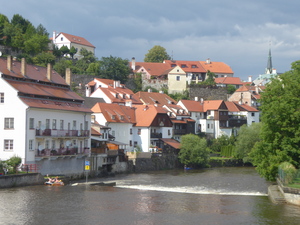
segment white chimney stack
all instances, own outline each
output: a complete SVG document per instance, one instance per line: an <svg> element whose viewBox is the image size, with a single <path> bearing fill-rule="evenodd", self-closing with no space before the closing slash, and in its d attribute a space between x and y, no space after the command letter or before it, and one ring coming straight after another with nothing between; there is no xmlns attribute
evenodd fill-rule
<svg viewBox="0 0 300 225"><path fill-rule="evenodd" d="M135 70L136 68L135 61L135 57L132 57L132 65L131 66L132 70Z"/></svg>

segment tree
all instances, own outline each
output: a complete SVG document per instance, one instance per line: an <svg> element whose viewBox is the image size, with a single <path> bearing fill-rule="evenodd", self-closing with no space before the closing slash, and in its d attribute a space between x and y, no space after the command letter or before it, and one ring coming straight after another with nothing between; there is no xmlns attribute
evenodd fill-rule
<svg viewBox="0 0 300 225"><path fill-rule="evenodd" d="M128 63L129 63L127 59L123 59L119 57L115 57L111 56L109 57L102 57L100 61L100 77L103 78L109 79L118 80L122 83L125 83L127 80L130 73L130 69L128 65Z"/></svg>
<svg viewBox="0 0 300 225"><path fill-rule="evenodd" d="M144 61L145 62L157 62L161 63L165 60L170 60L171 58L167 53L165 48L161 46L157 45L155 45L152 49L151 48L145 56Z"/></svg>
<svg viewBox="0 0 300 225"><path fill-rule="evenodd" d="M36 66L37 65L41 66L46 67L48 63L51 63L53 66L55 62L55 57L52 53L44 52L43 52L39 54L34 57L33 58L33 62Z"/></svg>
<svg viewBox="0 0 300 225"><path fill-rule="evenodd" d="M0 15L0 44L1 42L4 37L4 35L3 30L6 25L7 23L8 25L9 21L7 17L5 15L1 14Z"/></svg>
<svg viewBox="0 0 300 225"><path fill-rule="evenodd" d="M215 86L215 84L216 84L214 79L215 79L216 76L215 73L214 73L209 70L207 72L207 79L200 84L210 86Z"/></svg>
<svg viewBox="0 0 300 225"><path fill-rule="evenodd" d="M261 107L262 115L261 119L262 123L261 137L261 141L256 144L250 154L253 160L253 164L257 167L257 171L268 180L275 180L277 173L279 164L286 161L299 168L300 158L300 107L300 61L292 62L292 70L280 75L269 83L265 90L261 95Z"/></svg>
<svg viewBox="0 0 300 225"><path fill-rule="evenodd" d="M55 71L59 73L62 77L65 77L65 73L67 68L71 68L72 64L73 63L69 60L65 59L61 59L60 61L55 64L53 68L54 68Z"/></svg>
<svg viewBox="0 0 300 225"><path fill-rule="evenodd" d="M15 173L17 172L17 168L21 163L22 161L20 157L17 156L13 156L7 160L6 163L7 165L11 167L12 171L10 172Z"/></svg>
<svg viewBox="0 0 300 225"><path fill-rule="evenodd" d="M182 136L180 148L179 156L178 156L181 163L188 166L197 167L205 167L207 164L209 157L209 149L207 148L207 144L206 139L198 137L197 135L192 134L189 134Z"/></svg>
<svg viewBox="0 0 300 225"><path fill-rule="evenodd" d="M235 86L233 85L228 85L227 88L227 94L233 94L236 90Z"/></svg>
<svg viewBox="0 0 300 225"><path fill-rule="evenodd" d="M72 46L69 52L70 55L73 60L75 54L77 53L77 49L73 46Z"/></svg>
<svg viewBox="0 0 300 225"><path fill-rule="evenodd" d="M253 148L256 142L260 141L260 137L261 123L254 123L249 126L246 125L246 124L241 127L236 138L235 147L235 155L234 153L235 158L242 159L244 163L249 162L251 162L251 158L249 158L249 154Z"/></svg>
<svg viewBox="0 0 300 225"><path fill-rule="evenodd" d="M62 55L68 54L70 50L69 49L68 47L64 45L65 46L62 46L59 50L61 51Z"/></svg>

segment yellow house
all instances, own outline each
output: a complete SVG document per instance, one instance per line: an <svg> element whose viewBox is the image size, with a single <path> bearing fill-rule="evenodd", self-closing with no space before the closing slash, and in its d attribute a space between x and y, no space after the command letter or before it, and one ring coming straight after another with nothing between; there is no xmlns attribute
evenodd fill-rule
<svg viewBox="0 0 300 225"><path fill-rule="evenodd" d="M168 93L171 94L177 93L181 93L187 89L187 83L186 72L179 66L175 66L168 74Z"/></svg>

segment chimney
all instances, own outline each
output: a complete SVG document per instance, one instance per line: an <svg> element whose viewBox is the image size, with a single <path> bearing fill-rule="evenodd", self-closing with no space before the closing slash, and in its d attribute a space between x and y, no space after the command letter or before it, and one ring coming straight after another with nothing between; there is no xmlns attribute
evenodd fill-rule
<svg viewBox="0 0 300 225"><path fill-rule="evenodd" d="M132 65L131 66L132 70L135 70L136 69L135 62L135 57L132 57Z"/></svg>
<svg viewBox="0 0 300 225"><path fill-rule="evenodd" d="M66 68L66 72L65 79L67 84L70 85L71 85L71 72L70 68Z"/></svg>
<svg viewBox="0 0 300 225"><path fill-rule="evenodd" d="M26 60L27 59L23 58L21 60L21 73L25 78L26 74Z"/></svg>
<svg viewBox="0 0 300 225"><path fill-rule="evenodd" d="M9 55L7 57L7 68L10 72L12 69L12 57L13 56Z"/></svg>
<svg viewBox="0 0 300 225"><path fill-rule="evenodd" d="M53 43L54 44L55 44L56 32L57 31L53 31L53 41L52 39Z"/></svg>
<svg viewBox="0 0 300 225"><path fill-rule="evenodd" d="M196 95L194 100L197 101L198 101L198 97Z"/></svg>
<svg viewBox="0 0 300 225"><path fill-rule="evenodd" d="M252 76L248 76L248 82L252 82Z"/></svg>
<svg viewBox="0 0 300 225"><path fill-rule="evenodd" d="M211 64L210 58L207 58L206 63L207 64Z"/></svg>
<svg viewBox="0 0 300 225"><path fill-rule="evenodd" d="M52 79L52 67L51 63L48 63L47 66L47 78L50 82Z"/></svg>

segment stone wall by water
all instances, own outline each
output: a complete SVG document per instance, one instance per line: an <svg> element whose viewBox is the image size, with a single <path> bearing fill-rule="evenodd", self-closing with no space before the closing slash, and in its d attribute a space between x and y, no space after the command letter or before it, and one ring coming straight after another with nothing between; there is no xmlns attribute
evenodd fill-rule
<svg viewBox="0 0 300 225"><path fill-rule="evenodd" d="M159 154L155 155L151 155L153 156L150 158L137 158L135 159L134 168L134 172L153 171L168 169L173 169L178 168L179 162L178 163L178 158L176 155L172 154L167 154L161 155L163 154Z"/></svg>
<svg viewBox="0 0 300 225"><path fill-rule="evenodd" d="M37 173L29 173L27 174L9 175L4 176L0 176L0 188L6 188L22 186L36 185L40 185L44 183L44 178L41 174Z"/></svg>

